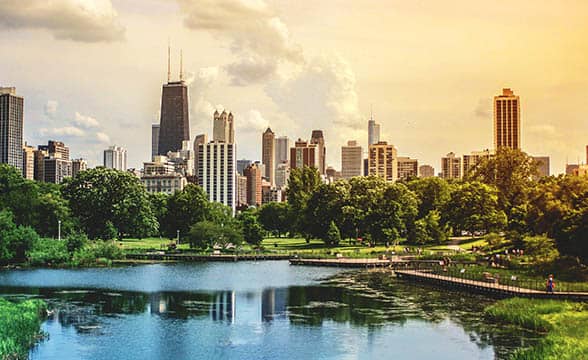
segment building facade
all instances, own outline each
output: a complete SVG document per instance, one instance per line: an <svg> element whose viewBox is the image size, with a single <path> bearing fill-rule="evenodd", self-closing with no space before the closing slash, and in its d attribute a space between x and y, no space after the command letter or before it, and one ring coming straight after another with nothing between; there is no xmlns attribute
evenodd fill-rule
<svg viewBox="0 0 588 360"><path fill-rule="evenodd" d="M25 179L34 180L34 172L35 166L34 162L35 156L35 151L36 149L32 146L30 146L25 143L23 147L23 176Z"/></svg>
<svg viewBox="0 0 588 360"><path fill-rule="evenodd" d="M290 149L290 170L305 167L303 166L318 168L318 150L316 144L310 144L306 141L299 139L295 142L295 146Z"/></svg>
<svg viewBox="0 0 588 360"><path fill-rule="evenodd" d="M502 94L494 97L494 145L495 149L505 147L515 149L520 149L521 145L520 141L521 137L520 104L520 99L510 88L504 88Z"/></svg>
<svg viewBox="0 0 588 360"><path fill-rule="evenodd" d="M247 203L250 206L255 206L259 207L262 203L262 173L261 168L256 165L258 164L251 164L244 169L244 175L247 180L247 189L246 193Z"/></svg>
<svg viewBox="0 0 588 360"><path fill-rule="evenodd" d="M195 137L195 138L193 146L194 156L194 175L196 175L197 177L198 171L198 162L199 164L198 157L198 146L202 144L206 144L208 142L206 134L200 134Z"/></svg>
<svg viewBox="0 0 588 360"><path fill-rule="evenodd" d="M213 141L219 142L235 143L234 122L234 118L232 113L224 111L219 114L217 110L213 115Z"/></svg>
<svg viewBox="0 0 588 360"><path fill-rule="evenodd" d="M468 156L467 154L463 155L463 173L462 171L463 176L467 176L471 174L483 160L487 160L493 156L493 152L487 149L482 151L477 151L471 152Z"/></svg>
<svg viewBox="0 0 588 360"><path fill-rule="evenodd" d="M456 156L453 152L449 152L445 157L443 157L441 161L442 165L441 177L445 179L461 179L462 175L462 161L461 157Z"/></svg>
<svg viewBox="0 0 588 360"><path fill-rule="evenodd" d="M43 162L44 171L43 175L44 177L43 181L45 182L58 184L62 182L65 178L72 176L72 163L70 160L52 156L50 157L46 157Z"/></svg>
<svg viewBox="0 0 588 360"><path fill-rule="evenodd" d="M434 177L435 175L434 168L430 165L425 165L427 164L419 166L419 177L423 178Z"/></svg>
<svg viewBox="0 0 588 360"><path fill-rule="evenodd" d="M406 180L418 177L418 159L412 159L408 157L398 157L397 163L398 171L397 169L398 175L398 179Z"/></svg>
<svg viewBox="0 0 588 360"><path fill-rule="evenodd" d="M75 159L71 161L72 165L72 177L76 177L81 171L83 171L87 170L87 164L86 160L79 158L81 159Z"/></svg>
<svg viewBox="0 0 588 360"><path fill-rule="evenodd" d="M310 144L315 144L317 148L318 158L318 162L317 167L321 175L325 175L326 171L326 146L324 136L322 130L313 130L311 136Z"/></svg>
<svg viewBox="0 0 588 360"><path fill-rule="evenodd" d="M380 125L376 123L372 116L371 116L368 122L368 146L370 145L374 145L380 142Z"/></svg>
<svg viewBox="0 0 588 360"><path fill-rule="evenodd" d="M152 140L151 147L152 145L151 157L158 155L159 155L159 142L160 124L152 124Z"/></svg>
<svg viewBox="0 0 588 360"><path fill-rule="evenodd" d="M240 208L244 206L247 206L247 177L238 174L237 179L237 192L236 199L237 207Z"/></svg>
<svg viewBox="0 0 588 360"><path fill-rule="evenodd" d="M383 141L377 143L369 146L368 155L368 175L380 177L388 181L395 181L398 179L397 156L397 151L394 146Z"/></svg>
<svg viewBox="0 0 588 360"><path fill-rule="evenodd" d="M231 207L234 213L236 206L236 147L234 143L218 142L213 141L199 146L198 183L208 195L210 201L218 202Z"/></svg>
<svg viewBox="0 0 588 360"><path fill-rule="evenodd" d="M362 168L363 160L362 155L362 147L357 144L357 141L352 141L348 141L346 146L342 146L341 151L341 162L342 166L341 171L342 178L347 179L357 176L362 176Z"/></svg>
<svg viewBox="0 0 588 360"><path fill-rule="evenodd" d="M15 87L0 87L0 163L4 163L15 167L21 171L23 170L23 134L24 112L24 98L17 95Z"/></svg>
<svg viewBox="0 0 588 360"><path fill-rule="evenodd" d="M537 168L537 173L534 177L534 180L537 180L542 177L546 177L550 176L550 157L548 156L532 156L533 159Z"/></svg>
<svg viewBox="0 0 588 360"><path fill-rule="evenodd" d="M288 163L283 163L279 164L276 170L275 179L275 184L276 188L280 188L283 189L287 186L290 174L290 167Z"/></svg>
<svg viewBox="0 0 588 360"><path fill-rule="evenodd" d="M141 177L141 181L145 187L147 192L152 193L161 193L172 194L178 191L182 191L187 184L187 179L182 174L176 173L169 174L163 174L145 175Z"/></svg>
<svg viewBox="0 0 588 360"><path fill-rule="evenodd" d="M264 177L273 185L275 182L275 135L269 127L262 133L262 162L265 168Z"/></svg>
<svg viewBox="0 0 588 360"><path fill-rule="evenodd" d="M182 148L182 141L190 141L188 100L188 87L184 81L170 82L168 78L168 83L163 85L162 91L161 108L160 125L158 137L158 142L157 155L166 155L170 151L175 152Z"/></svg>
<svg viewBox="0 0 588 360"><path fill-rule="evenodd" d="M108 149L104 150L103 159L103 166L107 168L114 169L122 171L127 171L127 151L125 148L117 146L110 146Z"/></svg>
<svg viewBox="0 0 588 360"><path fill-rule="evenodd" d="M289 138L286 136L275 137L275 163L276 169L281 164L285 163L289 163L290 143Z"/></svg>

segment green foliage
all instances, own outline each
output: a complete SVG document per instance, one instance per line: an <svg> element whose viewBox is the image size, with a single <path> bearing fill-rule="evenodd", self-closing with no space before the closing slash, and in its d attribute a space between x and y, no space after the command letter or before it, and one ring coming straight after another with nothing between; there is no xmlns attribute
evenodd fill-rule
<svg viewBox="0 0 588 360"><path fill-rule="evenodd" d="M337 245L341 241L341 237L340 232L337 226L333 220L329 225L329 227L324 240L327 244L332 245Z"/></svg>
<svg viewBox="0 0 588 360"><path fill-rule="evenodd" d="M75 234L70 234L65 240L66 247L68 252L72 253L80 249L89 243L89 240L85 234L81 233L73 233Z"/></svg>
<svg viewBox="0 0 588 360"><path fill-rule="evenodd" d="M124 259L124 253L121 248L118 247L114 241L95 241L75 251L73 254L70 264L77 267L84 266L109 265L111 260L120 259Z"/></svg>
<svg viewBox="0 0 588 360"><path fill-rule="evenodd" d="M36 222L37 213L33 210L37 208L38 201L39 187L36 182L27 180L22 177L20 170L7 164L0 164L0 209L8 209L14 215L14 222L18 225L32 225Z"/></svg>
<svg viewBox="0 0 588 360"><path fill-rule="evenodd" d="M308 201L314 192L322 183L319 172L316 168L304 167L300 168L292 169L289 178L287 192L288 203L292 210L293 216L292 221L292 225L295 230L305 235L305 230L304 215Z"/></svg>
<svg viewBox="0 0 588 360"><path fill-rule="evenodd" d="M72 212L79 219L82 229L92 238L111 239L114 231L119 238L125 235L138 238L145 237L157 231L158 225L152 211L146 190L137 177L127 172L103 168L97 168L84 171L74 178L67 178L64 182L62 189L63 195L69 202Z"/></svg>
<svg viewBox="0 0 588 360"><path fill-rule="evenodd" d="M495 249L499 248L505 242L505 238L502 236L498 234L493 232L485 235L484 238L490 248Z"/></svg>
<svg viewBox="0 0 588 360"><path fill-rule="evenodd" d="M282 202L283 203L273 202L265 204L259 209L258 218L259 221L265 230L280 237L281 235L289 232L291 228L289 207L288 203Z"/></svg>
<svg viewBox="0 0 588 360"><path fill-rule="evenodd" d="M31 247L35 241L39 238L36 232L32 228L23 226L17 226L13 221L12 213L6 210L0 211L0 263L23 262L26 257L26 253Z"/></svg>
<svg viewBox="0 0 588 360"><path fill-rule="evenodd" d="M418 178L411 181L407 184L408 188L416 194L419 201L419 217L422 218L426 216L430 211L435 210L439 211L443 210L445 206L450 199L450 187L446 180L436 177L430 177L428 178Z"/></svg>
<svg viewBox="0 0 588 360"><path fill-rule="evenodd" d="M453 228L454 233L458 234L462 231L466 231L470 233L481 231L489 232L502 230L506 225L507 219L504 211L500 210L498 204L498 197L496 188L476 181L456 185L450 196L450 200L447 204L443 214L447 223Z"/></svg>
<svg viewBox="0 0 588 360"><path fill-rule="evenodd" d="M46 306L44 302L40 300L28 300L18 303L12 303L0 297L0 359L9 359L13 360L22 359L27 359L29 350L43 335L40 329L41 323L46 314Z"/></svg>
<svg viewBox="0 0 588 360"><path fill-rule="evenodd" d="M262 241L264 237L265 232L260 224L259 224L257 215L250 211L246 211L245 213L241 214L240 218L243 235L245 241L250 244L255 245L259 245Z"/></svg>
<svg viewBox="0 0 588 360"><path fill-rule="evenodd" d="M159 225L159 235L164 235L164 228L163 224L165 224L167 218L168 206L169 195L165 193L149 193L148 196L151 208L152 211ZM168 229L165 230L168 231Z"/></svg>
<svg viewBox="0 0 588 360"><path fill-rule="evenodd" d="M242 233L231 223L225 224L221 224L210 221L201 221L192 226L189 232L188 239L192 248L202 248L202 249L218 247L225 248L230 244L232 244L236 246L241 244L243 239Z"/></svg>
<svg viewBox="0 0 588 360"><path fill-rule="evenodd" d="M179 229L181 237L186 237L192 224L205 220L208 213L210 205L206 193L198 186L194 184L187 184L182 191L176 192L167 199L167 210L163 218L165 219L161 225L162 231L164 235L170 238L175 238Z"/></svg>
<svg viewBox="0 0 588 360"><path fill-rule="evenodd" d="M71 254L68 252L66 240L59 240L44 238L40 238L35 241L31 249L27 253L28 264L35 266L47 266L64 264L69 261Z"/></svg>
<svg viewBox="0 0 588 360"><path fill-rule="evenodd" d="M554 240L542 235L538 235L536 236L528 236L523 239L523 245L525 250L525 254L530 257L536 262L551 262L555 260L559 256L559 252L556 248Z"/></svg>

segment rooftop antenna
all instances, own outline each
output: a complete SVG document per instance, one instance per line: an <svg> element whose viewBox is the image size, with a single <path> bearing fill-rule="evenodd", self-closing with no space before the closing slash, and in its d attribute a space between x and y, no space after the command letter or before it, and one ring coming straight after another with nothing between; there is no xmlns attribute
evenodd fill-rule
<svg viewBox="0 0 588 360"><path fill-rule="evenodd" d="M370 120L373 120L373 104L370 104Z"/></svg>
<svg viewBox="0 0 588 360"><path fill-rule="evenodd" d="M183 81L183 52L184 51L180 50L180 81Z"/></svg>
<svg viewBox="0 0 588 360"><path fill-rule="evenodd" d="M170 60L171 56L170 51L170 42L168 37L168 65L167 78L167 82L170 83L171 77L171 67Z"/></svg>

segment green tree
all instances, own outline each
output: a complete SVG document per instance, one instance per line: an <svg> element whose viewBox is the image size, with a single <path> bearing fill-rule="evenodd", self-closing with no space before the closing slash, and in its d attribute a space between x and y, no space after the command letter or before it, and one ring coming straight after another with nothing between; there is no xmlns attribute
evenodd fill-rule
<svg viewBox="0 0 588 360"><path fill-rule="evenodd" d="M34 242L38 240L39 236L31 227L16 225L13 220L13 217L10 211L2 210L0 213L0 263L23 262L26 258L26 252L30 250Z"/></svg>
<svg viewBox="0 0 588 360"><path fill-rule="evenodd" d="M460 234L461 231L466 231L472 233L479 231L489 232L502 230L506 225L507 218L504 212L499 208L497 190L492 186L478 182L473 181L460 184L456 186L455 190L451 193L451 197L443 214L446 218L446 222L451 226L455 234Z"/></svg>
<svg viewBox="0 0 588 360"><path fill-rule="evenodd" d="M60 190L60 186L56 184L46 183L40 183L38 199L35 210L36 218L34 224L35 229L40 235L48 237L57 237L59 224L61 221L61 234L68 234L76 230L76 225L71 213L68 202L63 197Z"/></svg>
<svg viewBox="0 0 588 360"><path fill-rule="evenodd" d="M28 225L30 226L34 224L38 215L35 210L37 208L38 200L39 187L36 182L24 179L22 176L21 171L14 167L6 164L0 164L0 209L7 209L11 211L14 221L18 225Z"/></svg>
<svg viewBox="0 0 588 360"><path fill-rule="evenodd" d="M69 202L72 212L78 219L83 230L92 238L110 239L114 235L120 237L127 236L141 238L157 232L158 226L157 221L152 211L146 190L138 178L131 173L98 167L100 168L90 169L80 173L74 178L67 178L64 182L62 189L63 195Z"/></svg>
<svg viewBox="0 0 588 360"><path fill-rule="evenodd" d="M408 188L415 193L418 199L419 207L419 218L425 217L430 211L435 210L440 211L444 209L445 205L449 200L451 191L450 186L446 180L436 177L431 177L427 178L417 178L407 183Z"/></svg>
<svg viewBox="0 0 588 360"><path fill-rule="evenodd" d="M559 253L556 247L554 240L542 235L536 236L528 236L523 238L523 243L525 254L531 257L535 263L540 262L550 262L554 260L559 257Z"/></svg>
<svg viewBox="0 0 588 360"><path fill-rule="evenodd" d="M288 203L284 202L279 203L277 202L271 202L266 204L265 204L259 209L258 218L259 221L265 230L274 234L278 237L290 231L291 216L290 216Z"/></svg>
<svg viewBox="0 0 588 360"><path fill-rule="evenodd" d="M305 232L304 216L307 203L312 194L322 183L318 170L313 167L304 167L300 168L292 169L289 179L287 193L288 203L291 207L292 221L292 225L295 230L301 233Z"/></svg>
<svg viewBox="0 0 588 360"><path fill-rule="evenodd" d="M175 238L178 230L180 231L180 236L185 237L188 233L191 226L196 223L205 220L209 211L209 202L206 193L198 186L194 184L187 184L182 191L179 191L170 196L167 202L167 211L165 215L165 220L161 225L164 235L170 238Z"/></svg>
<svg viewBox="0 0 588 360"><path fill-rule="evenodd" d="M349 184L344 181L338 181L332 184L322 184L316 188L309 198L304 213L304 223L305 225L304 232L313 237L325 240L325 242L330 243L327 239L327 232L329 231L330 223L343 224L343 218L342 209L346 204L349 192Z"/></svg>
<svg viewBox="0 0 588 360"><path fill-rule="evenodd" d="M244 240L248 243L254 245L260 245L264 237L265 233L262 227L258 221L258 216L250 211L248 211L240 215L241 226L243 234Z"/></svg>
<svg viewBox="0 0 588 360"><path fill-rule="evenodd" d="M241 232L231 224L225 225L209 221L201 221L191 226L188 237L191 248L212 248L216 246L223 248L226 248L230 243L236 246L242 244L243 237Z"/></svg>
<svg viewBox="0 0 588 360"><path fill-rule="evenodd" d="M339 229L335 223L334 221L330 221L329 227L326 233L325 239L324 239L327 244L332 245L338 245L341 240L341 235Z"/></svg>
<svg viewBox="0 0 588 360"><path fill-rule="evenodd" d="M159 235L164 235L164 230L165 226L164 225L167 219L168 205L169 195L165 193L151 193L148 195L151 209L159 225Z"/></svg>

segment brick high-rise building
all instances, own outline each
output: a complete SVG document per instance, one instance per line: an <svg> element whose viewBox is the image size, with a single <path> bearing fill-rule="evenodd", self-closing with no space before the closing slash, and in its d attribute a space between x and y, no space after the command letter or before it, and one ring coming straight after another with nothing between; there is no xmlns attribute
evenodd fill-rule
<svg viewBox="0 0 588 360"><path fill-rule="evenodd" d="M506 147L516 149L521 149L521 131L520 108L520 99L510 88L504 88L502 94L494 97L494 145L495 149Z"/></svg>
<svg viewBox="0 0 588 360"><path fill-rule="evenodd" d="M265 167L265 171L263 175L270 183L271 185L275 185L275 135L269 127L262 133L262 162Z"/></svg>
<svg viewBox="0 0 588 360"><path fill-rule="evenodd" d="M346 179L362 175L362 167L363 163L362 152L362 147L358 145L356 141L348 141L346 146L342 146L341 151L341 165L342 163L341 174L342 178Z"/></svg>
<svg viewBox="0 0 588 360"><path fill-rule="evenodd" d="M244 174L247 179L247 189L246 194L247 200L247 204L251 206L255 206L259 207L262 203L262 177L261 168L254 163L250 165L244 169Z"/></svg>
<svg viewBox="0 0 588 360"><path fill-rule="evenodd" d="M5 163L13 166L17 168L21 171L23 170L23 134L24 112L24 98L20 96L16 95L16 89L12 87L5 88L0 86L0 163Z"/></svg>
<svg viewBox="0 0 588 360"><path fill-rule="evenodd" d="M418 159L412 159L408 157L398 157L397 159L398 175L398 179L408 180L409 179L418 177Z"/></svg>
<svg viewBox="0 0 588 360"><path fill-rule="evenodd" d="M368 175L381 177L387 181L395 181L398 179L397 156L397 151L394 146L384 141L381 141L376 144L369 145L368 156Z"/></svg>
<svg viewBox="0 0 588 360"><path fill-rule="evenodd" d="M318 160L317 167L320 173L320 174L324 175L326 170L326 148L324 136L322 130L313 130L311 136L310 144L316 144L317 148L318 156Z"/></svg>
<svg viewBox="0 0 588 360"><path fill-rule="evenodd" d="M310 144L306 141L299 139L295 142L295 147L290 148L290 169L303 168L304 166L311 167L318 169L318 150L316 144Z"/></svg>
<svg viewBox="0 0 588 360"><path fill-rule="evenodd" d="M419 166L419 177L424 178L433 177L435 176L434 169L431 165L425 165L427 164Z"/></svg>
<svg viewBox="0 0 588 360"><path fill-rule="evenodd" d="M441 177L445 179L461 179L462 175L462 161L461 157L456 156L453 152L449 152L446 156L442 158L442 166Z"/></svg>

